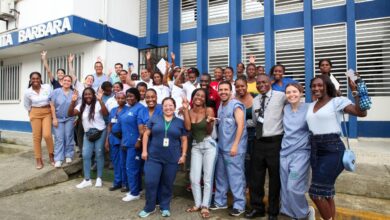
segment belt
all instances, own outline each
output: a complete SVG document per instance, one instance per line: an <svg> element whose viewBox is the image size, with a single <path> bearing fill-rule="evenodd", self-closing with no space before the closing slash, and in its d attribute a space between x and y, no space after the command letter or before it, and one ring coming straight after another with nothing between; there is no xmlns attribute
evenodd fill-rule
<svg viewBox="0 0 390 220"><path fill-rule="evenodd" d="M269 142L280 141L283 137L283 135L275 135L277 136L262 137L256 140L267 142Z"/></svg>
<svg viewBox="0 0 390 220"><path fill-rule="evenodd" d="M50 105L44 105L46 106L42 106L36 107L37 106L32 106L32 108L50 108Z"/></svg>

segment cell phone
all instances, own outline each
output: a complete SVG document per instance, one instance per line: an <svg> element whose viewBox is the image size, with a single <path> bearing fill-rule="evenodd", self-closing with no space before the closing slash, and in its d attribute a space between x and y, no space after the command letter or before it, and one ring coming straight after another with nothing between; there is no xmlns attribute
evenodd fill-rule
<svg viewBox="0 0 390 220"><path fill-rule="evenodd" d="M134 65L132 62L128 62L128 68L132 68Z"/></svg>
<svg viewBox="0 0 390 220"><path fill-rule="evenodd" d="M357 75L356 75L354 70L352 69L350 69L344 74L352 80L352 81L356 81L358 79Z"/></svg>

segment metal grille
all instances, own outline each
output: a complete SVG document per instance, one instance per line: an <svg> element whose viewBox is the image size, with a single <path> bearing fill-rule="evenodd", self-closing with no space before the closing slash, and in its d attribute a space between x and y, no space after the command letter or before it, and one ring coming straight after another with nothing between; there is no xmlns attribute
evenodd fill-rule
<svg viewBox="0 0 390 220"><path fill-rule="evenodd" d="M140 0L140 8L139 25L139 36L141 37L145 37L146 35L146 29L147 9L147 0Z"/></svg>
<svg viewBox="0 0 390 220"><path fill-rule="evenodd" d="M214 72L213 72L216 67L220 67L224 68L228 66L229 66L229 38L220 38L218 39L213 39L209 40L208 45L208 59L209 73L214 79Z"/></svg>
<svg viewBox="0 0 390 220"><path fill-rule="evenodd" d="M256 57L256 61L255 62L256 66L260 65L264 66L265 59L264 48L264 34L255 34L251 35L246 35L242 36L242 61L246 66L249 62L249 57L250 55L254 55Z"/></svg>
<svg viewBox="0 0 390 220"><path fill-rule="evenodd" d="M302 86L305 86L305 64L304 41L304 33L303 29L298 29L296 30L280 31L275 33L275 54L276 52L275 60L277 64L281 64L285 66L286 70L284 75L293 79L300 82Z"/></svg>
<svg viewBox="0 0 390 220"><path fill-rule="evenodd" d="M341 90L343 95L347 95L347 79L345 73L347 70L347 64L346 31L346 26L343 22L343 24L332 25L326 26L314 27L313 38L314 44L315 72L317 75L321 74L319 69L318 62L322 59L330 59L332 63L332 69L331 74L339 81Z"/></svg>
<svg viewBox="0 0 390 220"><path fill-rule="evenodd" d="M58 69L64 69L66 74L69 74L69 68L67 60L67 55L62 55L64 56L60 56L47 58L48 64L54 78L57 79L57 75L56 73ZM82 60L83 54L74 54L73 69L74 67L75 74L78 80L82 81ZM41 63L41 71L43 78L43 82L46 83L50 84L49 79L47 73L44 68L43 63Z"/></svg>
<svg viewBox="0 0 390 220"><path fill-rule="evenodd" d="M142 71L140 70L142 69L146 69L146 58L145 56L147 51L149 50L151 53L152 54L151 61L154 70L157 71L156 64L161 60L159 59L164 58L166 61L167 59L167 55L168 47L160 47L158 48L153 48L149 49L139 50L139 59L138 72Z"/></svg>
<svg viewBox="0 0 390 220"><path fill-rule="evenodd" d="M187 67L185 68L193 67L197 67L197 46L196 42L192 42L188 43L182 43L181 46L181 65Z"/></svg>
<svg viewBox="0 0 390 220"><path fill-rule="evenodd" d="M294 12L303 11L303 0L274 0L274 2L275 10L274 8L275 14L283 14L290 13Z"/></svg>
<svg viewBox="0 0 390 220"><path fill-rule="evenodd" d="M13 65L8 65L0 67L0 103L12 103L19 102L20 100L20 77L21 64L11 64Z"/></svg>
<svg viewBox="0 0 390 220"><path fill-rule="evenodd" d="M208 24L210 25L214 24L227 23L229 20L229 1L227 0L208 0Z"/></svg>
<svg viewBox="0 0 390 220"><path fill-rule="evenodd" d="M357 54L357 70L361 76L366 82L369 89L369 94L373 96L390 96L390 18L385 18L383 19L365 21L360 21L356 22L356 32Z"/></svg>
<svg viewBox="0 0 390 220"><path fill-rule="evenodd" d="M196 27L197 17L197 5L196 0L181 0L181 28L182 30Z"/></svg>
<svg viewBox="0 0 390 220"><path fill-rule="evenodd" d="M313 7L314 9L330 7L342 5L344 5L346 4L346 0L313 0Z"/></svg>
<svg viewBox="0 0 390 220"><path fill-rule="evenodd" d="M168 0L159 0L159 22L158 20L159 31L157 32L161 33L165 33L168 32Z"/></svg>
<svg viewBox="0 0 390 220"><path fill-rule="evenodd" d="M264 0L242 0L242 19L249 19L259 17L263 17L264 15Z"/></svg>

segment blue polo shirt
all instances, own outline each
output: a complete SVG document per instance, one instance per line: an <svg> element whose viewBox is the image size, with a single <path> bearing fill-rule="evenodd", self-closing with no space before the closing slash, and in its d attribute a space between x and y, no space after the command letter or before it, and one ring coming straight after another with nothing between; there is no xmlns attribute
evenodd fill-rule
<svg viewBox="0 0 390 220"><path fill-rule="evenodd" d="M135 144L140 135L139 133L138 126L141 125L145 125L149 117L148 118L148 113L147 108L138 102L132 106L128 106L128 107L125 112L119 116L119 118L118 123L122 132L122 140L121 145L127 147L134 147Z"/></svg>
<svg viewBox="0 0 390 220"><path fill-rule="evenodd" d="M109 135L109 142L111 146L120 145L122 140L113 135L113 133L121 132L120 124L118 123L119 119L119 117L123 115L127 110L129 107L125 105L122 110L118 113L118 107L115 107L110 111L109 116L109 121L112 125L111 128L111 132Z"/></svg>

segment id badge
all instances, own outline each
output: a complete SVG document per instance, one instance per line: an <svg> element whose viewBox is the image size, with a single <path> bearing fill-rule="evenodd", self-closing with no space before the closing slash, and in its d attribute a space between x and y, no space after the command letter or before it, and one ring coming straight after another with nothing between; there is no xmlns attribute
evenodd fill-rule
<svg viewBox="0 0 390 220"><path fill-rule="evenodd" d="M169 145L169 138L164 138L163 141L163 147L168 147Z"/></svg>
<svg viewBox="0 0 390 220"><path fill-rule="evenodd" d="M111 121L111 123L117 123L117 119L116 118L112 118Z"/></svg>
<svg viewBox="0 0 390 220"><path fill-rule="evenodd" d="M264 118L260 116L259 116L257 120L258 122L263 124L264 122Z"/></svg>

